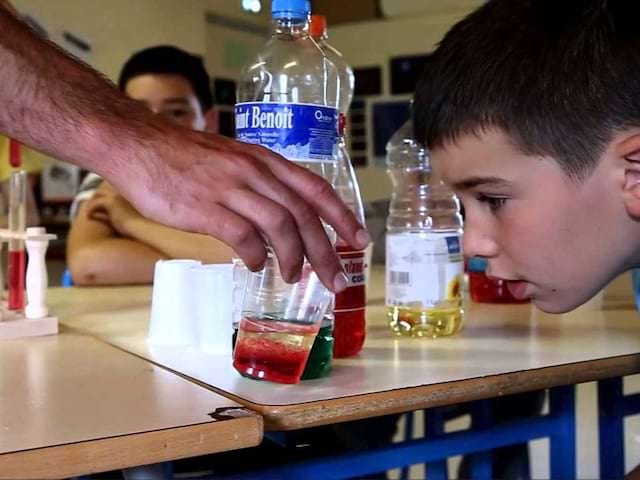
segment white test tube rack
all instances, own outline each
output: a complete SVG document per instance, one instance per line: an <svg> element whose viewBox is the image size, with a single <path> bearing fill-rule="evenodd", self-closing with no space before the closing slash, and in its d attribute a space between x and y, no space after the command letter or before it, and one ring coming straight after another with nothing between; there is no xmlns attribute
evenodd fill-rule
<svg viewBox="0 0 640 480"><path fill-rule="evenodd" d="M26 286L25 290L27 302L23 311L9 311L5 300L0 302L0 340L58 334L58 318L50 315L46 303L46 294L48 286L48 279L45 259L49 241L58 238L53 234L47 234L43 227L30 227L24 232L12 232L6 229L0 229L0 247L12 240L23 240L28 256L26 272ZM0 267L0 291L4 291L4 284L2 272Z"/></svg>

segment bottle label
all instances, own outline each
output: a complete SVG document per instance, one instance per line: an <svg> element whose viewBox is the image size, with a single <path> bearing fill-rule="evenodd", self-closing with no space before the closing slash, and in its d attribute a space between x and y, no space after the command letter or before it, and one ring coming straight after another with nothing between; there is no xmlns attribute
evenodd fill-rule
<svg viewBox="0 0 640 480"><path fill-rule="evenodd" d="M349 281L348 287L361 286L366 285L366 276L365 253L364 251L353 251L351 252L338 252L344 271L346 274Z"/></svg>
<svg viewBox="0 0 640 480"><path fill-rule="evenodd" d="M307 104L258 102L237 103L235 109L236 131L236 138L246 143L257 144L266 147L292 161L313 162L335 162L337 157L338 131L338 120L339 116L337 108Z"/></svg>
<svg viewBox="0 0 640 480"><path fill-rule="evenodd" d="M436 308L442 306L449 306L460 299L460 285L463 273L463 257L461 247L461 235L454 233L403 233L399 234L387 234L386 247L386 285L387 305L414 308Z"/></svg>

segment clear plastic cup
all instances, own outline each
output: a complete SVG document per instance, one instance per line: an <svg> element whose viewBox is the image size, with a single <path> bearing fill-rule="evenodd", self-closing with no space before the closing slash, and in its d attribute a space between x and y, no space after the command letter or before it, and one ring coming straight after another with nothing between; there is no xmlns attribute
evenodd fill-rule
<svg viewBox="0 0 640 480"><path fill-rule="evenodd" d="M324 287L310 265L305 262L301 280L294 284L288 284L283 280L275 256L269 252L263 271L257 272L248 272L243 299L242 317L240 323L234 354L234 367L245 376L281 383L296 383L300 381L310 350L332 298L331 292Z"/></svg>

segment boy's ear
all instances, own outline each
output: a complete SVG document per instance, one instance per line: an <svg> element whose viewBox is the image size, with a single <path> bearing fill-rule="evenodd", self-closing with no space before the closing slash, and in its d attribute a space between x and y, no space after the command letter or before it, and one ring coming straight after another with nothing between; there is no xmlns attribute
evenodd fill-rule
<svg viewBox="0 0 640 480"><path fill-rule="evenodd" d="M624 160L624 173L625 177L624 181L623 196L626 209L630 216L640 220L640 135L634 135L629 137L619 144L617 150L618 157Z"/></svg>

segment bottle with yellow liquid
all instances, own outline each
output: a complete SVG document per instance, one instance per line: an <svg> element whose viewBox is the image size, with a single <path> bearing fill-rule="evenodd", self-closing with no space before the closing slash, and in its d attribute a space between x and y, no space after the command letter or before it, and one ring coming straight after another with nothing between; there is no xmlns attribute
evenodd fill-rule
<svg viewBox="0 0 640 480"><path fill-rule="evenodd" d="M462 220L459 200L442 182L432 177L428 151L418 145L414 139L412 121L408 120L392 137L387 145L387 168L394 187L387 222L386 253L386 302L390 327L397 335L434 338L452 335L460 331L463 323L463 313L460 289L463 275L462 234Z"/></svg>

